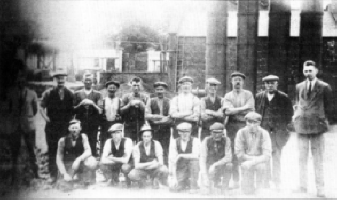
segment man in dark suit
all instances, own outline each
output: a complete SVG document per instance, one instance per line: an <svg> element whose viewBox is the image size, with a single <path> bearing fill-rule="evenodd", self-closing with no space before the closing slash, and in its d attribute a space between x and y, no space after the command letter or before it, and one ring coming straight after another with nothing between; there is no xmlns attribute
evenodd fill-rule
<svg viewBox="0 0 337 200"><path fill-rule="evenodd" d="M271 174L270 164L267 164L267 169L268 171L266 177L265 186L269 188L269 183L272 174L273 183L278 190L280 183L280 176L281 166L280 162L281 158L281 153L282 149L288 141L289 135L287 129L287 125L291 122L293 113L293 109L291 101L286 94L278 90L279 76L270 75L263 78L262 80L265 86L265 91L261 92L256 95L255 107L257 113L261 114L262 118L261 127L269 132L272 144L272 172Z"/></svg>
<svg viewBox="0 0 337 200"><path fill-rule="evenodd" d="M307 166L309 147L309 142L313 158L315 173L317 193L318 197L325 197L324 188L324 166L323 168L324 160L324 132L327 132L328 128L328 122L331 123L333 119L332 95L332 91L330 85L316 78L318 70L314 61L309 60L309 61L304 62L303 69L303 74L308 79L296 85L296 99L295 112L293 117L295 130L298 134L300 175L300 185L299 192L307 192Z"/></svg>

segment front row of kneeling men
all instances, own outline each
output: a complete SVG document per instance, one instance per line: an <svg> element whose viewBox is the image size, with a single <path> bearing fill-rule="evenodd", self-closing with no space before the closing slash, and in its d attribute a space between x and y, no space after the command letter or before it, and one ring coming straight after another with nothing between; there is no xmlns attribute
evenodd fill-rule
<svg viewBox="0 0 337 200"><path fill-rule="evenodd" d="M119 181L119 174L123 172L127 187L131 187L131 182L136 182L140 188L144 186L148 176L152 179L152 188L157 189L161 185L170 186L170 191L178 192L187 189L194 193L200 186L203 192L207 193L211 192L215 188L220 188L225 192L229 187L229 182L231 177L232 163L232 156L231 141L225 134L225 129L223 124L216 122L210 126L211 135L203 140L200 145L200 140L191 136L192 130L192 125L186 122L180 123L177 127L179 137L175 139L171 138L169 153L169 166L170 170L164 165L163 158L163 150L160 142L152 139L152 135L153 131L149 125L144 125L141 130L142 140L133 148L131 139L123 136L123 125L118 123L111 126L108 131L111 135L111 139L106 140L100 164L92 155L87 136L81 132L81 125L79 121L73 120L69 123L69 134L59 140L57 158L57 163L59 170L65 181L72 181L77 179L81 179L86 182L95 181L90 174L95 173L96 169L100 168L106 178L111 178L111 184L116 185ZM255 189L254 176L257 188L262 187L264 178L265 165L271 156L271 141L268 132L260 127L261 119L261 115L254 112L250 112L245 116L246 126L238 131L235 143L235 152L241 164L241 171L242 177L241 188L244 194L249 194L253 193ZM89 175L87 179L83 175ZM172 178L168 178L170 173Z"/></svg>

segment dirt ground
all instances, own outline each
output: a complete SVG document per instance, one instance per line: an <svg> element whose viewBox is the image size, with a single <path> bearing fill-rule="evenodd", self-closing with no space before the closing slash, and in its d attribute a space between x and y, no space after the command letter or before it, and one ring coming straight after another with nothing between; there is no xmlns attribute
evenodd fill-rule
<svg viewBox="0 0 337 200"><path fill-rule="evenodd" d="M225 196L221 195L204 196L200 194L190 194L186 192L180 193L172 193L168 191L168 188L161 188L157 190L153 190L150 186L144 189L138 189L137 185L129 189L127 189L121 186L117 187L112 187L103 182L99 182L94 185L86 189L76 189L69 192L63 192L54 188L46 187L44 184L39 187L17 190L13 191L8 197L25 198L104 198L194 198L207 197L220 198ZM273 190L266 190L259 194L252 196L245 196L240 194L239 190L233 190L226 194L225 197L234 198L245 198L249 197L256 198L316 198L316 192L314 174L312 160L311 156L309 157L308 194L296 194L291 192L299 185L299 183L297 138L295 133L291 133L291 136L282 153L282 169L281 182L282 180L281 190L277 192ZM337 152L337 145L335 145L337 141L337 126L334 126L331 131L325 134L325 161L324 165L325 169L325 186L326 196L329 198L337 198L337 157L333 154ZM45 151L47 150L44 133L44 122L39 114L37 117L37 141L38 147Z"/></svg>

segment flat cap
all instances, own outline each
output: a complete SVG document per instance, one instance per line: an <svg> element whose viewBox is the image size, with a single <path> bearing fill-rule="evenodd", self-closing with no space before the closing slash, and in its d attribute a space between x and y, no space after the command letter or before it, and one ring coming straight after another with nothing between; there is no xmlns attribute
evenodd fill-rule
<svg viewBox="0 0 337 200"><path fill-rule="evenodd" d="M259 120L261 123L262 118L263 117L259 114L255 112L249 112L249 113L245 115L245 119L246 121L251 120L249 121L254 121L258 122Z"/></svg>
<svg viewBox="0 0 337 200"><path fill-rule="evenodd" d="M94 75L89 73L85 73L84 75L83 73L83 79L82 77L83 81L87 78L91 79L92 81L94 77Z"/></svg>
<svg viewBox="0 0 337 200"><path fill-rule="evenodd" d="M192 77L188 76L183 76L185 77L181 77L178 82L178 83L183 84L181 83L189 82L193 83L194 82Z"/></svg>
<svg viewBox="0 0 337 200"><path fill-rule="evenodd" d="M190 131L192 129L192 125L191 124L186 122L181 122L183 123L178 124L176 128L178 130L185 131L183 130L187 131Z"/></svg>
<svg viewBox="0 0 337 200"><path fill-rule="evenodd" d="M155 87L153 88L159 87L157 86L162 86L166 88L168 88L168 84L164 82L155 82L153 86Z"/></svg>
<svg viewBox="0 0 337 200"><path fill-rule="evenodd" d="M116 86L118 89L120 87L120 83L116 81L109 81L105 83L105 87L107 88L108 86L112 84Z"/></svg>
<svg viewBox="0 0 337 200"><path fill-rule="evenodd" d="M316 67L316 63L314 61L310 60L306 61L305 61L303 65L305 67L312 66Z"/></svg>
<svg viewBox="0 0 337 200"><path fill-rule="evenodd" d="M218 122L215 122L215 123L211 125L209 129L211 130L209 131L221 131L221 133L224 129L225 128L224 125Z"/></svg>
<svg viewBox="0 0 337 200"><path fill-rule="evenodd" d="M80 123L78 124L82 123L80 121L76 119L73 119L69 122L69 126L75 124Z"/></svg>
<svg viewBox="0 0 337 200"><path fill-rule="evenodd" d="M212 78L208 78L206 81L206 83L211 84L215 84L218 85L222 83L220 82L215 78L211 77Z"/></svg>
<svg viewBox="0 0 337 200"><path fill-rule="evenodd" d="M61 72L56 72L52 74L52 77L58 77L63 76L67 76L67 73Z"/></svg>
<svg viewBox="0 0 337 200"><path fill-rule="evenodd" d="M117 131L122 131L123 129L123 125L119 123L117 123L113 125L108 129L108 133L113 133Z"/></svg>
<svg viewBox="0 0 337 200"><path fill-rule="evenodd" d="M275 75L269 75L262 78L263 83L264 82L273 81L279 81L279 77Z"/></svg>
<svg viewBox="0 0 337 200"><path fill-rule="evenodd" d="M242 73L238 72L234 72L231 74L231 78L237 76L239 76L243 78L244 79L247 77Z"/></svg>
<svg viewBox="0 0 337 200"><path fill-rule="evenodd" d="M146 131L153 131L150 125L146 124L144 124L141 128L139 132L140 133L142 133Z"/></svg>

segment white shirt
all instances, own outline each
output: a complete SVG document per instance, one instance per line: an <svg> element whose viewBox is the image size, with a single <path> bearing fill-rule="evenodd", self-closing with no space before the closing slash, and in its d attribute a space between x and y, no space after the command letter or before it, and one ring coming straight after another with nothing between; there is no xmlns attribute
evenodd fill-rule
<svg viewBox="0 0 337 200"><path fill-rule="evenodd" d="M106 97L105 100L105 113L107 121L115 121L118 108L119 108L119 98L116 97L112 99L108 97Z"/></svg>
<svg viewBox="0 0 337 200"><path fill-rule="evenodd" d="M271 99L276 95L274 93L270 94L268 91L267 96L269 101L273 100Z"/></svg>
<svg viewBox="0 0 337 200"><path fill-rule="evenodd" d="M311 82L311 91L312 91L314 87L316 82L317 82L317 77L316 77L311 81L308 80L307 83L307 88L309 91L310 84Z"/></svg>
<svg viewBox="0 0 337 200"><path fill-rule="evenodd" d="M88 95L92 92L92 89L88 90L85 90L84 88L84 92L87 96Z"/></svg>

